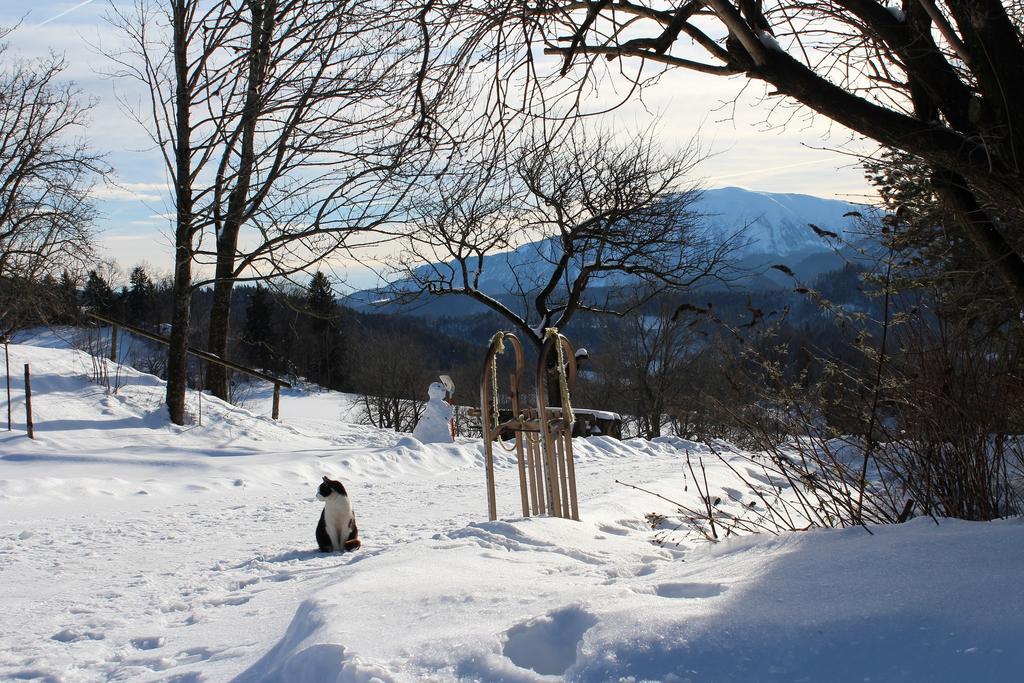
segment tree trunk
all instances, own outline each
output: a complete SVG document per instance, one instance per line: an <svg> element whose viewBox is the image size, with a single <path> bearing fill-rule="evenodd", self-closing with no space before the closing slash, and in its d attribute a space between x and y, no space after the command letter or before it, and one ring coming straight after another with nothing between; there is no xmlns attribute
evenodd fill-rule
<svg viewBox="0 0 1024 683"><path fill-rule="evenodd" d="M233 268L233 259L218 257L217 275L210 315L207 347L209 352L216 355L222 359L227 360L230 329L231 304L234 282L231 272ZM228 387L229 369L215 363L208 363L204 385L217 397L227 401L229 396ZM222 270L227 270L227 276L222 274Z"/></svg>
<svg viewBox="0 0 1024 683"><path fill-rule="evenodd" d="M186 31L187 9L185 0L176 0L173 10L173 31L176 84L176 113L175 176L176 210L175 261L170 342L168 353L166 402L171 420L174 424L183 425L185 421L185 401L187 389L187 350L190 324L193 217L193 201L191 187L191 127L190 116L191 96L188 81L187 35Z"/></svg>
<svg viewBox="0 0 1024 683"><path fill-rule="evenodd" d="M954 172L941 170L932 175L932 184L953 214L978 252L983 256L1012 297L1019 311L1024 313L1024 261L1002 235L972 192L967 188L965 180Z"/></svg>
<svg viewBox="0 0 1024 683"><path fill-rule="evenodd" d="M208 333L208 351L227 361L230 326L230 306L236 274L235 265L238 237L246 213L250 187L255 166L255 132L260 113L260 90L265 80L269 61L269 48L277 6L276 0L267 0L266 5L250 3L251 26L247 75L248 86L241 121L242 131L237 174L228 197L227 210L217 243L216 279ZM207 369L205 385L212 393L223 400L228 401L228 369L211 363Z"/></svg>
<svg viewBox="0 0 1024 683"><path fill-rule="evenodd" d="M179 245L176 250L174 283L172 297L172 313L170 343L168 352L166 401L171 420L174 424L183 425L185 421L185 402L187 387L187 351L190 323L191 291L191 250L180 244L181 238L177 237ZM182 232L179 219L178 233Z"/></svg>

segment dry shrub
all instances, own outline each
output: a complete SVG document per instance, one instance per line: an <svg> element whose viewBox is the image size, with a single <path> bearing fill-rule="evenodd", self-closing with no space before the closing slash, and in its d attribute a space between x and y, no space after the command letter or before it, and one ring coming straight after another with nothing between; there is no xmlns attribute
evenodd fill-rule
<svg viewBox="0 0 1024 683"><path fill-rule="evenodd" d="M1019 329L979 331L971 321L950 322L936 315L921 296L912 304L898 304L886 297L883 320L872 321L863 316L853 345L859 352L853 361L827 360L820 378L812 383L789 377L765 344L747 343L733 381L759 386L760 400L733 412L733 419L744 427L746 446L759 454L749 456L750 463L789 483L795 496L775 505L790 513L795 509L814 526L842 526L900 522L918 514L986 521L1023 512L1021 483L1024 472L1024 388ZM764 522L780 529L793 528L785 514L770 514Z"/></svg>

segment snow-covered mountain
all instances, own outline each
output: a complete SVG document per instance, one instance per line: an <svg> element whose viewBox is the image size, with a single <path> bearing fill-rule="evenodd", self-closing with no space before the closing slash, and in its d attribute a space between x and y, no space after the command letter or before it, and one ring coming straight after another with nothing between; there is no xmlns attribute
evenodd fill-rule
<svg viewBox="0 0 1024 683"><path fill-rule="evenodd" d="M816 234L809 224L839 234L847 241L856 241L856 217L850 214L867 211L865 206L844 201L801 194L760 192L734 187L727 187L705 191L698 207L712 233L720 237L727 237L740 231L745 243L739 255L762 254L785 257L795 254L807 255L815 252L830 251L833 247Z"/></svg>
<svg viewBox="0 0 1024 683"><path fill-rule="evenodd" d="M706 190L693 210L700 215L710 236L719 241L734 239L737 245L732 257L754 273L766 265L783 262L793 268L801 278L810 279L824 270L841 267L842 263L832 255L837 243L818 236L810 225L838 234L844 243L859 242L856 213L870 214L870 208L860 204L802 194L761 192L733 187ZM539 287L543 285L554 246L549 240L526 243L512 251L486 256L479 283L482 291L497 295L507 292L519 283ZM380 292L356 292L349 300L351 306L382 300ZM623 276L611 276L596 286L629 286L629 279ZM393 285L401 290L402 282Z"/></svg>
<svg viewBox="0 0 1024 683"><path fill-rule="evenodd" d="M856 213L866 213L868 207L843 201L801 194L788 194L753 191L735 187L706 190L694 208L710 237L719 242L734 239L737 245L732 257L750 266L783 261L795 268L810 256L833 253L837 243L819 236L809 225L837 234L844 243L858 242ZM486 258L480 282L481 289L490 293L506 292L517 281L540 283L547 271L547 263L552 261L553 243L545 240L524 245L511 252L496 254ZM624 286L627 278L602 282L602 286Z"/></svg>

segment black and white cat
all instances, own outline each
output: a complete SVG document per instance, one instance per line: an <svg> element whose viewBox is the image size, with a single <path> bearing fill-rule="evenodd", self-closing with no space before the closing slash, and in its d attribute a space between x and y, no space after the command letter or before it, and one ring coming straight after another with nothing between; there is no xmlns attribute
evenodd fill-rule
<svg viewBox="0 0 1024 683"><path fill-rule="evenodd" d="M320 552L356 550L361 545L351 502L342 483L324 476L316 497L326 502L315 532Z"/></svg>

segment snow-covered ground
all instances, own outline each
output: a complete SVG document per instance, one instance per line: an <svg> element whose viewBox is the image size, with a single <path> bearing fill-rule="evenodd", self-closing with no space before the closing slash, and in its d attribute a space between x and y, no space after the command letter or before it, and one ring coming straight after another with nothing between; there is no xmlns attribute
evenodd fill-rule
<svg viewBox="0 0 1024 683"><path fill-rule="evenodd" d="M573 680L754 681L1010 681L1024 676L1024 521L1017 519L985 524L921 519L901 526L731 538L713 545L687 536L659 546L644 514L674 512L671 504L615 482L626 481L697 505L684 458L708 455L703 446L675 439L622 442L594 437L575 442L582 521L517 517L516 473L510 460L499 462L500 521L487 522L480 442L422 445L411 437L344 423L353 401L340 393L297 391L284 394L280 424L267 419L269 399L254 392L245 409L202 398L202 423L182 428L168 424L160 380L126 368L116 395L89 381L91 358L44 337L29 345L11 345L15 431L0 431L0 680L337 681L441 680L522 681L562 677ZM363 548L345 555L316 553L316 485L324 474L343 480L355 504ZM707 457L710 488L738 506L753 500L728 471ZM22 365L32 367L36 441L24 436ZM193 396L189 412L199 416L199 397Z"/></svg>

